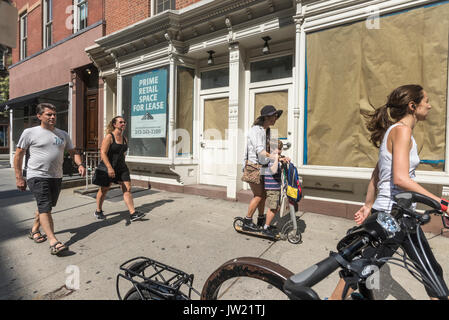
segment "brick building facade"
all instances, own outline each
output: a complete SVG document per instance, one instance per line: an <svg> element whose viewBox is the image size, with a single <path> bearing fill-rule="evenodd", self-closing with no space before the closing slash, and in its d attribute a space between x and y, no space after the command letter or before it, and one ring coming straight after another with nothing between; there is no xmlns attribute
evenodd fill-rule
<svg viewBox="0 0 449 320"><path fill-rule="evenodd" d="M422 153L423 161L417 172L417 180L436 194L449 195L449 167L445 163L449 149L443 130L431 129L447 127L447 48L441 45L448 29L437 29L449 20L442 14L449 7L444 1L392 0L378 1L374 9L367 3L359 1L269 0L122 0L75 0L76 4L88 3L88 23L75 22L75 31L68 32L55 26L67 23L68 15L65 11L54 20L54 45L43 50L43 33L29 34L28 58L20 58L20 45L13 51L10 103L15 110L24 101L49 88L67 91L68 129L78 147L87 149L89 145L87 115L89 94L96 95L98 121L93 136L98 147L103 135L104 125L114 116L120 114L127 118L129 145L127 159L134 183L148 183L170 190L200 193L207 189L228 199L239 200L248 196L248 186L240 180L246 134L263 105L272 104L285 111L275 128L284 145L284 154L290 157L299 169L306 195L301 203L303 209L350 218L364 200L366 187L373 169L376 150L371 147L359 113L372 103L379 104L392 87L411 81L422 82L433 96L434 126L418 129L417 140L428 141ZM19 0L16 4L20 14L29 13L29 24L41 22L44 2ZM414 41L406 41L405 21L422 21L423 28L416 27L411 33ZM406 44L433 37L431 42L396 52ZM426 66L436 83L428 80L414 65ZM387 48L381 61L370 61L380 47ZM95 86L85 77L98 69L98 80ZM382 74L392 66L404 66L393 76ZM71 4L61 0L56 8L61 12ZM425 130L431 130L435 139L430 142ZM55 62L65 68L55 70ZM76 30L76 25L83 25L83 30Z"/></svg>
<svg viewBox="0 0 449 320"><path fill-rule="evenodd" d="M103 98L101 81L98 77L98 72L83 49L92 45L94 41L104 35L103 0L35 0L18 0L13 2L18 11L17 32L17 46L12 51L12 64L9 68L10 78L10 100L2 106L11 109L13 114L12 129L11 160L15 150L15 146L23 129L36 125L35 108L37 104L44 101L52 103L58 108L57 126L69 132L76 148L83 150L98 150L98 136L102 134L98 125L98 119L102 117L101 109L97 108Z"/></svg>

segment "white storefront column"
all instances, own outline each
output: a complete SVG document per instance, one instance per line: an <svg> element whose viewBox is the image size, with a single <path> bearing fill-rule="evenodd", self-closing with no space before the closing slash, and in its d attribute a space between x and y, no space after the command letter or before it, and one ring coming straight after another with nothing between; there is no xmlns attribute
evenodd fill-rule
<svg viewBox="0 0 449 320"><path fill-rule="evenodd" d="M228 142L228 155L226 160L228 167L227 198L236 200L237 192L242 189L241 172L242 157L244 151L245 143L243 128L244 122L244 95L245 91L244 84L244 58L238 42L231 42L229 46L229 112L228 135L227 144Z"/></svg>
<svg viewBox="0 0 449 320"><path fill-rule="evenodd" d="M296 16L294 16L295 26L295 58L294 81L294 101L293 105L294 125L293 158L293 162L298 166L303 164L304 150L304 137L305 93L305 49L305 33L303 27L304 18L303 7L299 0L297 4Z"/></svg>

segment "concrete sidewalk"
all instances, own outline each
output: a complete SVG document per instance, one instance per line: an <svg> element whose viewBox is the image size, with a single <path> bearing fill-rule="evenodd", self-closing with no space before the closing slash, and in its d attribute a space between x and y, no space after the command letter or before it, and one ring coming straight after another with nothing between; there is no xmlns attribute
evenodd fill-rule
<svg viewBox="0 0 449 320"><path fill-rule="evenodd" d="M295 273L303 270L326 257L344 235L347 229L355 224L349 220L306 212L302 214L303 243L294 245L286 241L273 242L236 233L233 228L233 218L246 214L247 204L192 195L136 188L133 192L136 208L147 213L145 219L128 224L127 211L119 189L111 190L104 205L106 220L102 221L95 220L93 213L96 207L95 194L81 195L74 192L75 188L62 190L58 204L54 211L55 230L59 239L70 246L70 253L64 257L50 256L48 241L38 245L26 237L32 224L35 202L29 192L19 193L12 184L10 191L0 193L2 205L0 219L0 299L117 299L115 287L120 264L132 258L140 256L149 257L195 275L194 286L200 292L207 277L221 264L235 257L249 256L260 257L280 264ZM387 266L382 269L380 282L382 289L375 294L379 299L428 299L424 289L406 270L393 266ZM276 290L259 283L237 284L223 297L235 299L274 299L282 296ZM445 270L446 281L449 281L449 257L446 251L449 246L449 238L426 234L438 260ZM339 279L336 272L314 287L321 298L328 297ZM70 291L64 287L68 278L76 274L79 269L79 290ZM123 295L130 286L123 282Z"/></svg>

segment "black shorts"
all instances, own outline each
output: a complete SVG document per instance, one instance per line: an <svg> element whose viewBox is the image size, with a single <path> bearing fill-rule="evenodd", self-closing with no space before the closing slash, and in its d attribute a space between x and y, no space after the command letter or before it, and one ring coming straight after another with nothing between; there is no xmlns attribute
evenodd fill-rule
<svg viewBox="0 0 449 320"><path fill-rule="evenodd" d="M110 180L112 181L111 182L118 184L119 182L130 181L131 181L130 176L130 172L128 168L126 167L124 168L115 169L115 178Z"/></svg>
<svg viewBox="0 0 449 320"><path fill-rule="evenodd" d="M52 207L56 206L57 201L60 193L61 188L62 178L43 178L35 177L27 180L28 187L33 194L36 200L39 213L51 213Z"/></svg>
<svg viewBox="0 0 449 320"><path fill-rule="evenodd" d="M120 182L127 181L131 181L130 176L130 172L127 166L119 168L114 168L115 173L115 177L113 179L109 177L107 170L105 167L99 165L95 171L93 178L92 183L101 187L110 187L111 183L114 183L119 184Z"/></svg>

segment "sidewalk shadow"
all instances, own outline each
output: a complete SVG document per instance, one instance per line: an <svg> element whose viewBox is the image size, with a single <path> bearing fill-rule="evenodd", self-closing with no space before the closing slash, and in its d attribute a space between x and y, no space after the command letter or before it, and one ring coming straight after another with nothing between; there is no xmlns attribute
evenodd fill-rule
<svg viewBox="0 0 449 320"><path fill-rule="evenodd" d="M273 220L272 224L276 226L278 230L282 230L285 224L289 223L291 220L290 214L288 213L281 218L278 213ZM306 226L306 225L305 221L301 219L298 215L298 213L296 213L297 228L301 234L305 232Z"/></svg>
<svg viewBox="0 0 449 320"><path fill-rule="evenodd" d="M376 300L386 300L390 294L391 295L398 300L416 300L392 277L391 272L390 266L388 264L384 264L380 270L379 280L379 284L380 288L378 289L374 289L373 292Z"/></svg>
<svg viewBox="0 0 449 320"><path fill-rule="evenodd" d="M71 238L65 243L66 246L70 246L86 238L100 229L106 227L114 225L122 221L126 221L126 226L130 225L131 223L128 210L126 210L108 214L107 214L105 220L97 220L87 225L79 227L62 230L54 233L59 234L68 233L72 234ZM152 210L157 207L161 206L166 203L175 201L173 200L159 200L152 203L141 205L135 209L148 214ZM76 254L70 251L69 250L65 255L71 255ZM148 221L149 219L143 218L137 221Z"/></svg>
<svg viewBox="0 0 449 320"><path fill-rule="evenodd" d="M87 225L75 228L67 229L56 232L54 234L59 234L68 233L72 234L71 238L67 242L63 243L67 246L70 246L79 241L84 239L98 230L102 228L114 225L118 223L123 220L127 220L128 211L121 211L111 214L109 214L107 219L103 220L97 220Z"/></svg>

